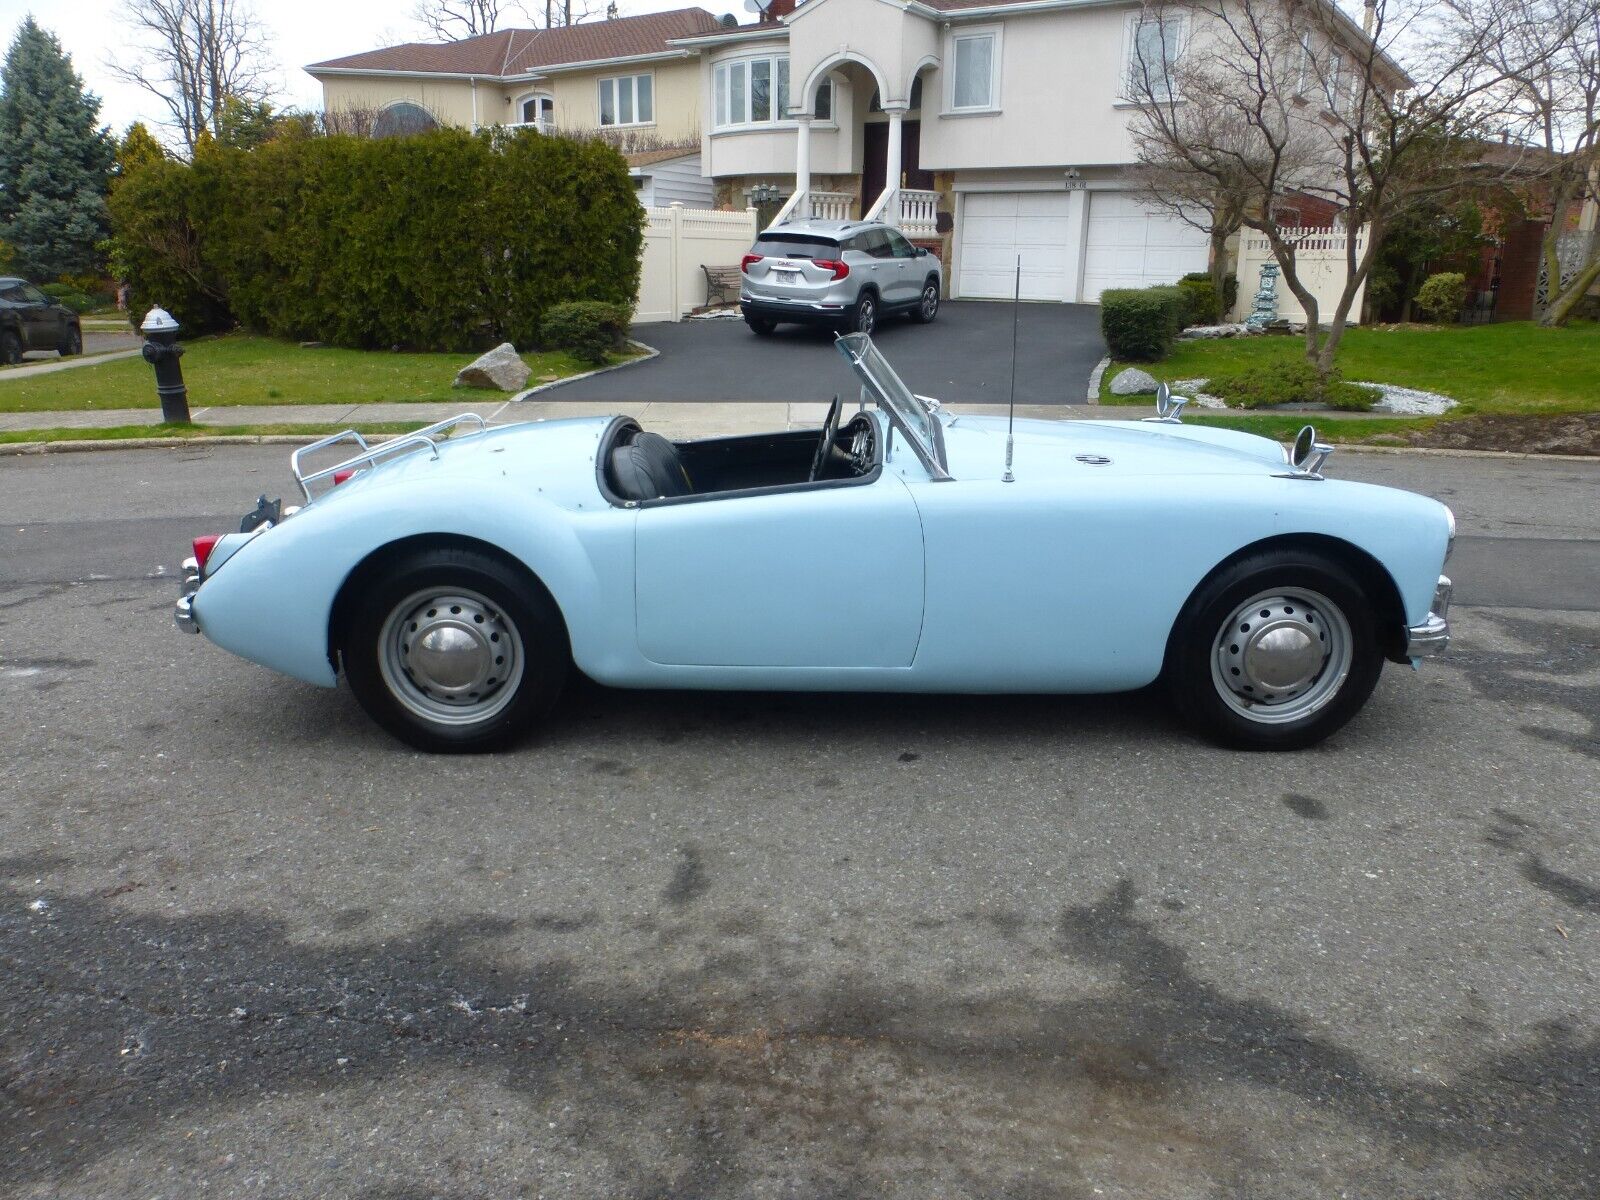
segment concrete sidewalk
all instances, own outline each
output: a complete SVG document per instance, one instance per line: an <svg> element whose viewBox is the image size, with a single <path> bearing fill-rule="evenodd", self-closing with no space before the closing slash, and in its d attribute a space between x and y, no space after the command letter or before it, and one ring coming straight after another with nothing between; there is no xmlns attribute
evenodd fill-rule
<svg viewBox="0 0 1600 1200"><path fill-rule="evenodd" d="M466 399L448 403L210 407L193 410L194 423L213 426L306 425L344 426L409 421L429 423L465 412L475 412L494 425L567 417L624 413L665 434L691 434L703 431L754 432L780 427L809 427L819 425L828 408L825 403L719 402L661 402L630 405L606 402L544 400L472 402ZM160 424L159 408L86 411L0 413L0 433L61 428L88 429ZM1017 405L1018 418L1132 420L1155 414L1153 408L1122 406ZM1007 406L951 404L946 409L955 413L1004 415Z"/></svg>

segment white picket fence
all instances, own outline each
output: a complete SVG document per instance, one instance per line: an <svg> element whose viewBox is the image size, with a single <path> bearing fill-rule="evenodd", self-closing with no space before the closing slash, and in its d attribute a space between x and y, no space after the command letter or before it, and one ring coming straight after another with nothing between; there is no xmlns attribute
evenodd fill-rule
<svg viewBox="0 0 1600 1200"><path fill-rule="evenodd" d="M757 236L757 210L729 211L685 208L681 203L662 208L648 208L642 257L639 293L634 317L635 323L676 322L693 309L705 305L709 296L704 267L737 267Z"/></svg>
<svg viewBox="0 0 1600 1200"><path fill-rule="evenodd" d="M1283 231L1287 240L1296 245L1296 271L1301 281L1316 298L1321 322L1327 324L1342 292L1347 276L1346 251L1348 233L1338 229L1307 228L1303 229L1288 228ZM1247 230L1240 238L1237 272L1238 288L1233 320L1242 320L1251 314L1259 286L1261 265L1276 261L1266 236ZM1304 322L1307 316L1299 300L1284 282L1280 274L1276 285L1278 317L1294 322ZM1349 320L1352 324L1360 321L1364 283L1353 299ZM1358 261L1363 248L1366 232L1364 228L1355 234Z"/></svg>

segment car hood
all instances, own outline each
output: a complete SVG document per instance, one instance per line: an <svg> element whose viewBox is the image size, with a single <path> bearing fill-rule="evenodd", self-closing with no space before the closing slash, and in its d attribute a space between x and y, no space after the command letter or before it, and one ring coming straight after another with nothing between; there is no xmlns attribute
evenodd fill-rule
<svg viewBox="0 0 1600 1200"><path fill-rule="evenodd" d="M1030 420L1016 420L1013 472L1020 479L1064 477L1084 469L1078 456L1099 456L1110 461L1096 466L1107 472L1128 475L1273 475L1287 469L1283 447L1275 441L1249 434L1211 427L1136 421ZM957 480L996 477L1004 470L1007 422L1004 417L958 415L944 420L943 434L950 472Z"/></svg>

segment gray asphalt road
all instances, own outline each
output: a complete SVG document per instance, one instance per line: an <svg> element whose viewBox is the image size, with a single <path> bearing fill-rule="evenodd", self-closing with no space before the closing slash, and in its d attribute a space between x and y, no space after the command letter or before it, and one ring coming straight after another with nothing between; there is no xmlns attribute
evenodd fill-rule
<svg viewBox="0 0 1600 1200"><path fill-rule="evenodd" d="M566 384L541 395L540 399L615 402L781 401L827 400L839 389L840 365L831 330L784 324L770 337L757 337L737 318L637 326L633 335L662 353L651 363ZM1008 304L950 301L932 326L916 325L901 317L884 322L874 339L912 389L952 402L1005 403L1009 393L1013 310ZM1084 404L1089 375L1105 351L1098 327L1099 307L1091 305L1023 304L1015 310L1018 324L1017 403Z"/></svg>
<svg viewBox="0 0 1600 1200"><path fill-rule="evenodd" d="M0 1193L8 1196L705 1197L1592 1197L1600 1186L1600 838L1600 627L1594 466L1338 455L1340 474L1408 484L1447 498L1463 517L1457 647L1420 673L1389 669L1365 714L1317 752L1277 757L1223 753L1190 740L1152 695L1074 700L662 695L578 689L551 734L513 754L471 761L416 756L376 734L348 697L283 680L170 630L176 545L285 479L281 449L191 449L0 460L0 685L9 727L0 793Z"/></svg>

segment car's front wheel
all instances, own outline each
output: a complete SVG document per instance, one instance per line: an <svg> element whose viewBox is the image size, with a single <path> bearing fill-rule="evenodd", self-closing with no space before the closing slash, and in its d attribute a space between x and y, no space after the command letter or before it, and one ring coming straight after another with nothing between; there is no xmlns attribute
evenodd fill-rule
<svg viewBox="0 0 1600 1200"><path fill-rule="evenodd" d="M353 692L370 716L396 737L422 750L436 752L478 752L504 747L553 708L570 670L570 648L561 614L544 589L506 561L473 549L443 547L414 552L384 566L362 581L348 613L341 642L341 659Z"/></svg>
<svg viewBox="0 0 1600 1200"><path fill-rule="evenodd" d="M912 318L915 322L925 324L933 322L936 318L940 302L940 290L937 281L930 279L924 285L917 307L912 310Z"/></svg>
<svg viewBox="0 0 1600 1200"><path fill-rule="evenodd" d="M1372 604L1355 577L1338 562L1312 551L1278 550L1247 556L1214 575L1192 597L1172 631L1164 677L1178 710L1194 728L1220 743L1237 748L1289 750L1313 745L1337 731L1360 710L1376 685L1382 665Z"/></svg>
<svg viewBox="0 0 1600 1200"><path fill-rule="evenodd" d="M58 347L59 352L62 357L72 357L81 354L83 348L81 332L78 326L72 325L67 328Z"/></svg>

